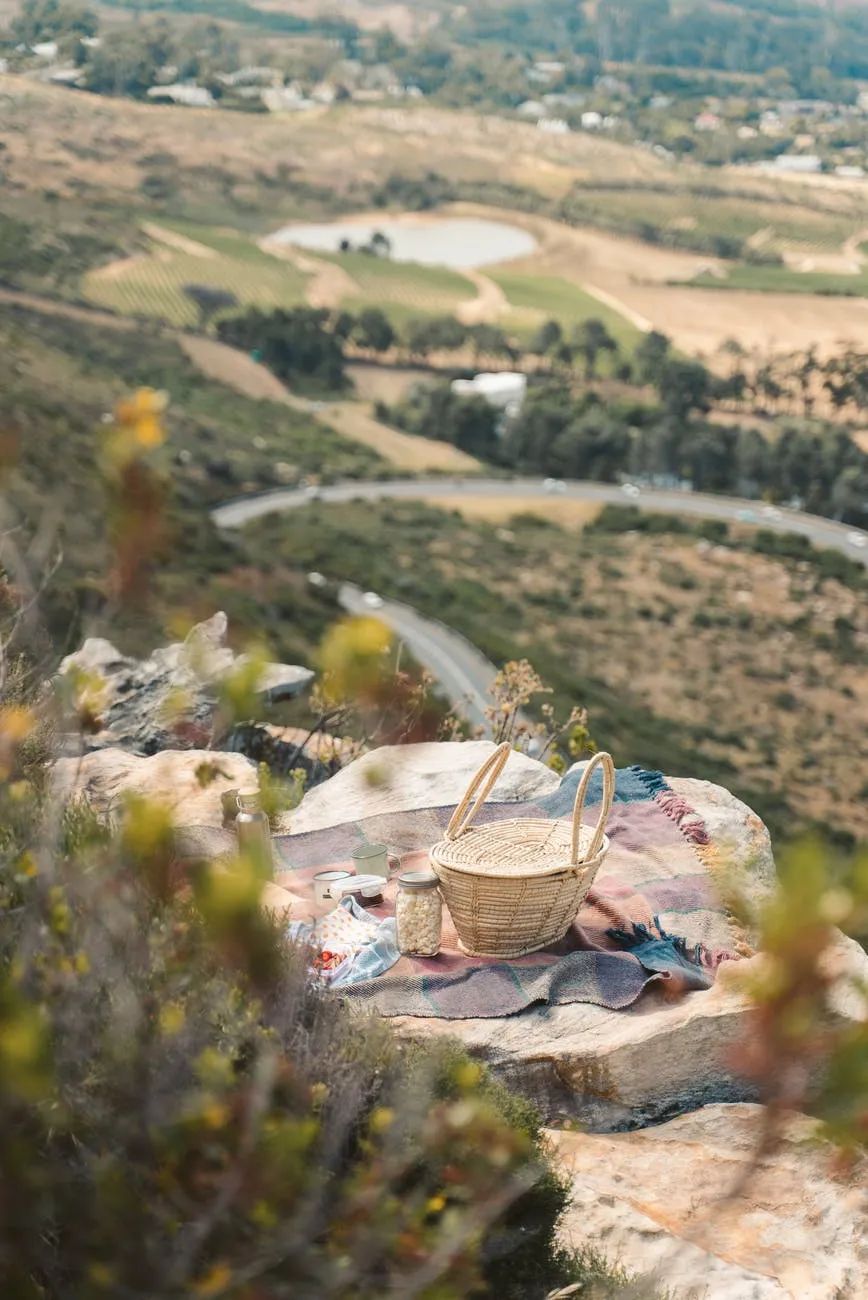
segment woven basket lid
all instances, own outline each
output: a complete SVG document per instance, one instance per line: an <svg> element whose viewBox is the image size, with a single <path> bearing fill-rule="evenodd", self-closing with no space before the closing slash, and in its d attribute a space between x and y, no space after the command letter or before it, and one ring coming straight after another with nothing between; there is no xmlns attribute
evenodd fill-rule
<svg viewBox="0 0 868 1300"><path fill-rule="evenodd" d="M574 869L571 860L572 826L570 820L529 819L504 821L467 829L455 839L439 841L431 850L431 858L435 864L471 874L508 878L541 877L568 869L582 870L594 835L594 829L581 825L579 832L579 865ZM608 850L608 839L604 836L597 857Z"/></svg>

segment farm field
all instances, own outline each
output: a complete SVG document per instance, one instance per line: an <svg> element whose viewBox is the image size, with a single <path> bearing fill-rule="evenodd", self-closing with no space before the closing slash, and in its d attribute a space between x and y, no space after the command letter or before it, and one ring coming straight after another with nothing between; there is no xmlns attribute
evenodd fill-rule
<svg viewBox="0 0 868 1300"><path fill-rule="evenodd" d="M350 278L356 289L334 304L355 312L367 306L381 306L397 325L414 316L454 314L460 304L473 298L476 292L473 283L464 275L448 268L394 261L364 254L352 253L318 253L316 259L339 266Z"/></svg>
<svg viewBox="0 0 868 1300"><path fill-rule="evenodd" d="M255 242L284 223L376 210L376 192L390 176L447 178L457 201L441 211L485 214L547 234L534 256L498 267L488 280L495 285L500 274L534 277L536 286L511 279L516 301L486 303L475 319L504 319L508 328L529 329L537 311L574 320L581 310L604 316L603 306L641 328L661 328L684 352L710 355L733 335L747 348L793 351L816 345L821 353L864 334L868 320L865 298L828 296L836 261L856 253L865 224L863 189L828 177L821 186L723 167L710 176L691 162L676 164L640 149L583 132L549 137L530 124L431 106L339 106L296 115L242 115L217 109L201 111L83 95L10 75L4 78L4 168L11 211L20 218L43 211L48 190L72 209L102 213L120 247L117 260L86 275L82 286L69 286L105 308L159 317L184 328L196 321L195 309L183 293L184 282L209 284L266 306L339 301L351 309L363 301L383 305L396 323L427 311L451 311L480 300L479 284L432 267L423 275L400 269L338 263L269 257ZM769 278L758 281L754 269L722 262L709 252L678 248L695 235L701 241L730 236L798 261L804 269L769 268ZM137 234L143 222L155 222L213 250L206 258ZM701 275L730 271L726 294L709 275L699 288L687 286ZM582 302L564 284L598 297L599 307Z"/></svg>
<svg viewBox="0 0 868 1300"><path fill-rule="evenodd" d="M198 227L186 228L177 223L167 228L148 223L142 228L147 242L147 251L93 270L84 277L82 288L85 297L99 306L124 314L155 317L182 328L196 325L199 311L184 289L189 284L231 292L240 304L270 308L294 306L304 301L305 278L291 262L275 259L260 251L253 241L232 232Z"/></svg>
<svg viewBox="0 0 868 1300"><path fill-rule="evenodd" d="M499 320L500 327L526 341L547 318L556 318L567 330L592 316L602 321L625 351L631 349L640 338L640 331L620 313L602 303L590 293L567 280L545 275L533 274L529 271L502 270L491 272L490 278L499 286L508 301L509 309Z"/></svg>
<svg viewBox="0 0 868 1300"><path fill-rule="evenodd" d="M584 212L587 222L635 233L643 226L653 226L670 233L673 244L687 236L697 241L698 252L704 239L711 253L713 239L723 236L748 241L770 253L817 255L834 253L853 231L859 205L843 192L820 190L812 193L810 206L801 191L779 188L772 196L736 188L737 182L699 182L695 179L683 186L672 185L666 188L645 184L608 186L604 183L581 183L571 192L569 208L573 222Z"/></svg>
<svg viewBox="0 0 868 1300"><path fill-rule="evenodd" d="M737 264L728 266L723 274L700 273L692 283L698 286L724 290L747 290L757 292L768 292L868 298L868 268L851 274L817 270L796 270L788 266L773 266Z"/></svg>

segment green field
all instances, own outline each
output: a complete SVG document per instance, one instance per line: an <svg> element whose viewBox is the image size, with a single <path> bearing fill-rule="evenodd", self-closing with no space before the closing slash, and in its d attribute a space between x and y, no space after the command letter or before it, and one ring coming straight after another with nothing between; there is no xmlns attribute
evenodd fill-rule
<svg viewBox="0 0 868 1300"><path fill-rule="evenodd" d="M568 330L586 319L595 318L603 322L620 345L627 350L631 349L640 337L640 332L622 316L570 281L554 277L514 271L490 272L490 277L503 290L513 310L499 322L507 333L514 334L523 340L529 338L546 319L554 318Z"/></svg>
<svg viewBox="0 0 868 1300"><path fill-rule="evenodd" d="M163 222L165 228L212 249L213 256L200 256L173 248L158 240L148 238L146 251L137 257L89 272L82 281L83 296L98 305L123 314L157 317L179 327L194 326L198 318L196 307L184 291L184 285L195 284L230 291L240 303L268 308L291 307L304 301L305 277L289 263L264 253L249 239L222 229Z"/></svg>
<svg viewBox="0 0 868 1300"><path fill-rule="evenodd" d="M775 196L714 186L663 189L656 186L607 186L591 184L576 185L568 199L570 221L583 219L592 224L632 233L652 227L657 233L654 241L680 246L713 249L712 242L716 237L752 241L766 252L828 253L836 251L863 219L859 202L848 195L836 194L830 198L822 194L782 188Z"/></svg>
<svg viewBox="0 0 868 1300"><path fill-rule="evenodd" d="M858 274L848 274L817 271L801 271L785 266L770 266L743 264L729 266L724 277L704 272L688 283L699 287L732 290L816 294L829 296L868 297L868 272L864 271Z"/></svg>
<svg viewBox="0 0 868 1300"><path fill-rule="evenodd" d="M340 305L354 311L367 306L382 307L397 325L412 316L453 314L459 304L473 298L477 292L473 283L461 274L447 268L393 260L356 252L342 254L317 253L317 258L340 266L358 287L358 294L347 295Z"/></svg>

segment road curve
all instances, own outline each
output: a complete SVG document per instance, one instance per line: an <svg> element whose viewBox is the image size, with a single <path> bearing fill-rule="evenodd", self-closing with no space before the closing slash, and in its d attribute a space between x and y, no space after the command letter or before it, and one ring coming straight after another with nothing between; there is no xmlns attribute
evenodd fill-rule
<svg viewBox="0 0 868 1300"><path fill-rule="evenodd" d="M385 599L374 610L366 604L361 590L350 584L343 584L339 590L339 602L348 613L372 615L389 625L407 647L415 659L429 671L457 712L474 726L481 726L485 734L490 733L490 723L485 711L490 699L488 692L497 670L468 640L439 621L424 617L411 607L399 602Z"/></svg>
<svg viewBox="0 0 868 1300"><path fill-rule="evenodd" d="M493 479L473 478L451 479L425 479L345 482L314 489L285 488L234 500L214 508L210 515L219 528L237 528L265 514L300 508L316 500L327 504L363 500L375 502L391 499L408 500L435 500L445 506L459 504L463 496L522 500L537 497L544 501L568 499L634 506L644 511L665 512L732 522L745 522L779 532L805 535L815 546L833 548L868 566L868 534L833 520L798 511L768 507L757 501L695 492L642 488L638 496L630 497L617 485L583 481L568 481L557 496L552 496L540 478ZM864 547L854 546L850 538L863 537Z"/></svg>

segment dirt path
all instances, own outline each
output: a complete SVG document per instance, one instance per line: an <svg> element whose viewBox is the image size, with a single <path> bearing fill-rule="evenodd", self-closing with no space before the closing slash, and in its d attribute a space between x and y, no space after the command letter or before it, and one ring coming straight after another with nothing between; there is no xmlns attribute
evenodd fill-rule
<svg viewBox="0 0 868 1300"><path fill-rule="evenodd" d="M510 305L501 287L487 276L474 268L463 268L461 274L473 283L477 290L477 296L458 304L454 314L463 324L470 326L475 324L496 322L502 315L510 309Z"/></svg>
<svg viewBox="0 0 868 1300"><path fill-rule="evenodd" d="M338 307L345 298L361 296L361 288L342 266L310 256L297 247L269 236L259 241L259 248L270 255L290 262L304 275L308 277L305 294L308 304L313 307L332 309Z"/></svg>
<svg viewBox="0 0 868 1300"><path fill-rule="evenodd" d="M152 222L144 222L140 228L148 237L173 249L202 259L212 259L217 255L215 250L204 244Z"/></svg>
<svg viewBox="0 0 868 1300"><path fill-rule="evenodd" d="M365 444L396 466L414 472L429 470L462 474L479 470L481 462L449 444L404 433L381 423L374 418L361 402L342 401L331 405L317 418L345 437Z"/></svg>
<svg viewBox="0 0 868 1300"><path fill-rule="evenodd" d="M179 334L178 340L187 355L204 374L218 382L224 383L251 399L276 401L309 414L344 437L370 447L399 468L411 471L427 470L460 473L471 472L479 468L479 461L448 444L405 434L378 421L371 415L368 403L353 401L342 401L330 403L313 402L290 392L274 374L247 354L215 340L195 335Z"/></svg>
<svg viewBox="0 0 868 1300"><path fill-rule="evenodd" d="M847 238L842 245L841 250L842 256L855 262L860 267L864 266L866 259L862 246L868 243L868 227L862 227Z"/></svg>
<svg viewBox="0 0 868 1300"><path fill-rule="evenodd" d="M74 304L46 298L23 291L0 288L0 302L20 306L49 315L61 316L69 319L124 331L130 331L142 326L136 319L119 316L95 308L81 307Z"/></svg>
<svg viewBox="0 0 868 1300"><path fill-rule="evenodd" d="M303 399L295 398L272 372L247 354L214 339L188 334L180 334L176 336L186 355L206 377L229 386L244 396L256 400L271 400L307 410L307 404Z"/></svg>

